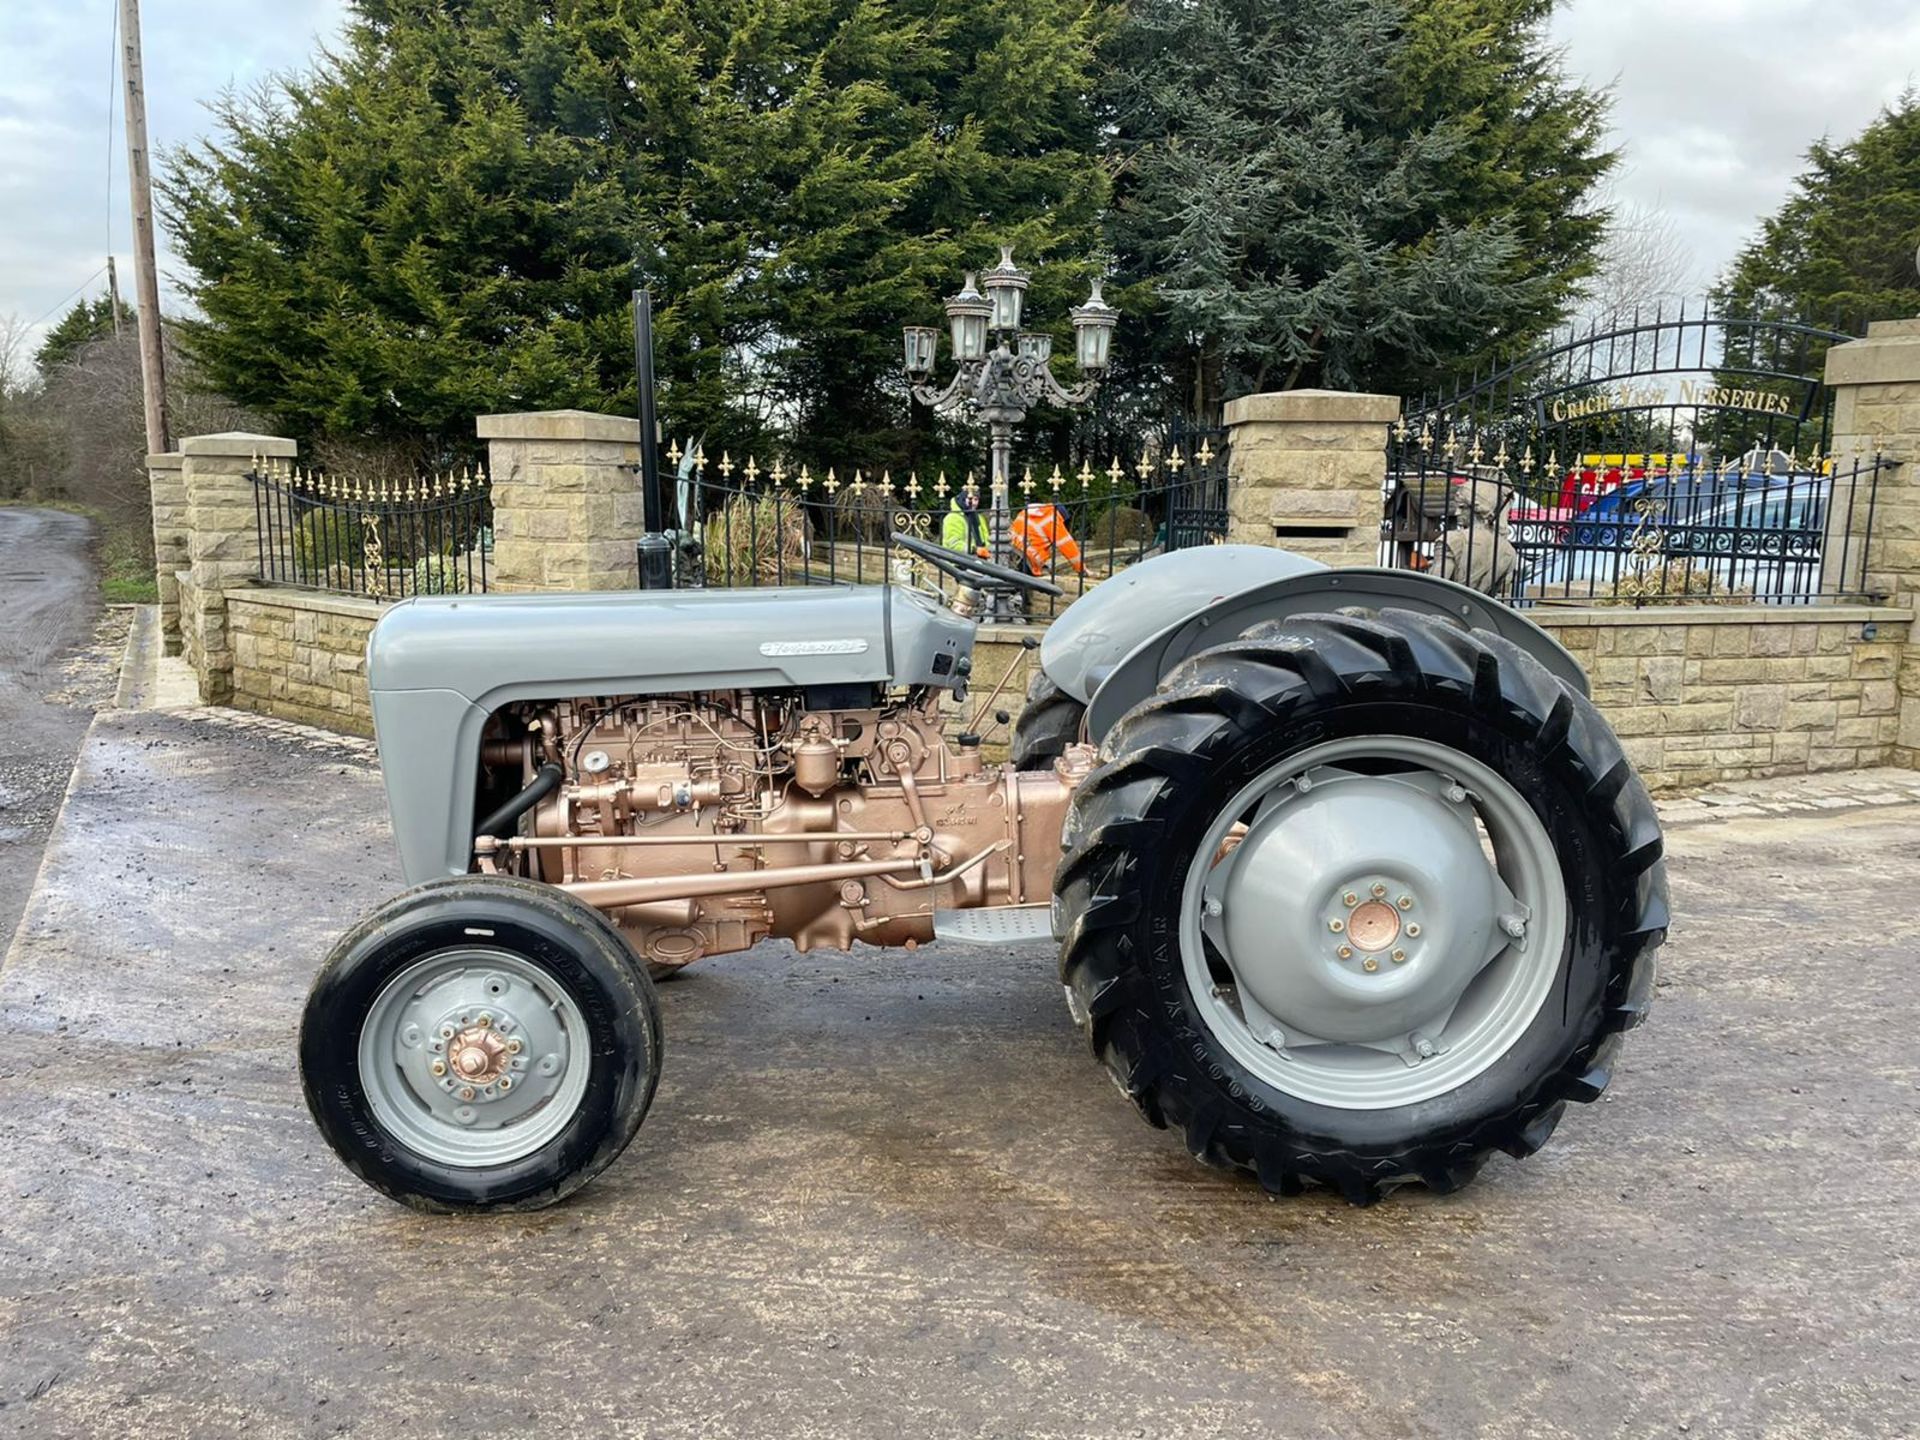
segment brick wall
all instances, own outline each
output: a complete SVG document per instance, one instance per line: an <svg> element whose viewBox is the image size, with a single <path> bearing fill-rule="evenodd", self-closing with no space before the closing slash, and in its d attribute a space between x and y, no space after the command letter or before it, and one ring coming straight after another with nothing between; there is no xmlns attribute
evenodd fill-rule
<svg viewBox="0 0 1920 1440"><path fill-rule="evenodd" d="M355 734L372 734L372 722L366 687L365 652L368 635L385 607L377 602L293 590L262 587L228 591L226 604L234 658L232 703L240 708Z"/></svg>

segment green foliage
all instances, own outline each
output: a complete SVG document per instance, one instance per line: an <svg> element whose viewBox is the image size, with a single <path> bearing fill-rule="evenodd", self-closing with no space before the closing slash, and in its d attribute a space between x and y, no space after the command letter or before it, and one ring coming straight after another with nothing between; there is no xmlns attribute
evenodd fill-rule
<svg viewBox="0 0 1920 1440"><path fill-rule="evenodd" d="M1725 307L1751 313L1797 318L1814 316L1856 321L1920 314L1920 280L1915 271L1915 253L1920 244L1920 95L1910 91L1851 141L1837 146L1823 140L1809 148L1807 165L1778 211L1763 221L1757 236L1743 248L1717 287L1716 296Z"/></svg>
<svg viewBox="0 0 1920 1440"><path fill-rule="evenodd" d="M704 554L708 575L717 583L771 583L793 576L804 564L812 533L804 507L782 495L736 494L704 521Z"/></svg>
<svg viewBox="0 0 1920 1440"><path fill-rule="evenodd" d="M1910 91L1851 141L1837 146L1824 140L1809 148L1808 163L1787 199L1734 260L1713 293L1722 312L1854 332L1870 320L1909 317L1920 312L1920 279L1915 272L1915 251L1920 245L1920 97ZM1795 331L1766 329L1752 333L1729 331L1722 383L1738 384L1754 370L1820 375L1827 342ZM1735 445L1751 436L1743 430L1726 442Z"/></svg>
<svg viewBox="0 0 1920 1440"><path fill-rule="evenodd" d="M1111 232L1127 287L1121 344L1172 380L1174 402L1207 417L1226 395L1307 385L1403 392L1524 349L1553 326L1591 266L1600 226L1589 208L1592 187L1615 159L1601 144L1604 98L1567 80L1543 38L1550 0L1138 0L1114 44L1107 101L1122 162Z"/></svg>
<svg viewBox="0 0 1920 1440"><path fill-rule="evenodd" d="M467 593L473 588L474 580L469 575L465 556L423 556L412 565L410 582L404 593L416 595L429 595Z"/></svg>
<svg viewBox="0 0 1920 1440"><path fill-rule="evenodd" d="M1084 278L1106 189L1088 96L1107 13L1100 0L983 0L961 15L931 0L358 0L342 44L307 76L218 104L215 140L169 158L163 191L200 320L187 336L212 385L301 435L421 436L444 452L470 448L475 413L570 406L631 412L630 288L652 285L666 422L740 451L778 428L796 457L874 464L934 443L923 422L915 433L895 373L900 323L933 314L962 267L990 264L998 239L1018 242L1026 259L1055 260L1034 300L1061 317L1069 285Z"/></svg>
<svg viewBox="0 0 1920 1440"><path fill-rule="evenodd" d="M46 376L74 361L86 346L114 335L114 316L111 297L104 294L94 298L77 300L55 325L47 331L33 361L41 375ZM135 311L123 302L119 305L120 323L130 331L136 322Z"/></svg>
<svg viewBox="0 0 1920 1440"><path fill-rule="evenodd" d="M357 568L365 563L365 532L357 515L351 512L326 508L310 509L296 521L293 532L294 561L297 575L312 581L340 567Z"/></svg>

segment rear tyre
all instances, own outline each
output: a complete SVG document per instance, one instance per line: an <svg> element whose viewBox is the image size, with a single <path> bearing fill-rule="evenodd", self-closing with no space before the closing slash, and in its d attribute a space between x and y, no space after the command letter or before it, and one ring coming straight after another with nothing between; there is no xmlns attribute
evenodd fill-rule
<svg viewBox="0 0 1920 1440"><path fill-rule="evenodd" d="M1276 1194L1319 1181L1362 1205L1406 1180L1447 1192L1467 1182L1493 1150L1526 1156L1545 1142L1569 1101L1592 1101L1605 1089L1621 1033L1644 1018L1668 914L1657 816L1611 731L1590 705L1508 641L1392 610L1273 621L1181 665L1104 740L1102 767L1075 793L1057 885L1068 1001L1097 1055L1150 1122L1179 1129L1197 1159L1253 1172Z"/></svg>
<svg viewBox="0 0 1920 1440"><path fill-rule="evenodd" d="M1026 703L1015 723L1010 748L1010 761L1016 770L1039 770L1051 767L1068 746L1079 739L1085 715L1085 705L1059 689L1044 670L1036 669L1028 688Z"/></svg>
<svg viewBox="0 0 1920 1440"><path fill-rule="evenodd" d="M385 904L337 944L314 983L303 1018L298 1050L306 1099L321 1132L349 1169L392 1199L431 1212L529 1210L556 1203L605 1169L629 1144L651 1103L660 1072L661 1031L654 991L615 930L593 909L548 886L508 877L473 876L427 883Z"/></svg>

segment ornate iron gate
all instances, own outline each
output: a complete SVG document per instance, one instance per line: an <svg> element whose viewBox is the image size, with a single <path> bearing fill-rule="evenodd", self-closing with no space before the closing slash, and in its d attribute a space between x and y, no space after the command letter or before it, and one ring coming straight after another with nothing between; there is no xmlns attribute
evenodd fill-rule
<svg viewBox="0 0 1920 1440"><path fill-rule="evenodd" d="M1872 451L1832 453L1831 397L1820 376L1826 348L1851 336L1796 321L1680 310L1570 334L1528 358L1412 408L1391 432L1382 563L1434 571L1518 605L1549 603L1799 602L1861 595L1881 459Z"/></svg>

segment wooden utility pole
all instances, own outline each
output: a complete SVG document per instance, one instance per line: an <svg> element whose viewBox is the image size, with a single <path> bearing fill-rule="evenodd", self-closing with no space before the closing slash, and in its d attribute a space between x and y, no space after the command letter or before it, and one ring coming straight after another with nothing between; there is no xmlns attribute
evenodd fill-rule
<svg viewBox="0 0 1920 1440"><path fill-rule="evenodd" d="M123 75L125 87L125 118L133 229L133 249L147 444L149 454L168 451L170 440L165 394L164 355L155 257L150 174L141 57L138 0L119 0Z"/></svg>
<svg viewBox="0 0 1920 1440"><path fill-rule="evenodd" d="M121 305L117 278L116 261L114 255L108 254L106 265L109 292L110 312L113 336L118 340L122 334Z"/></svg>

